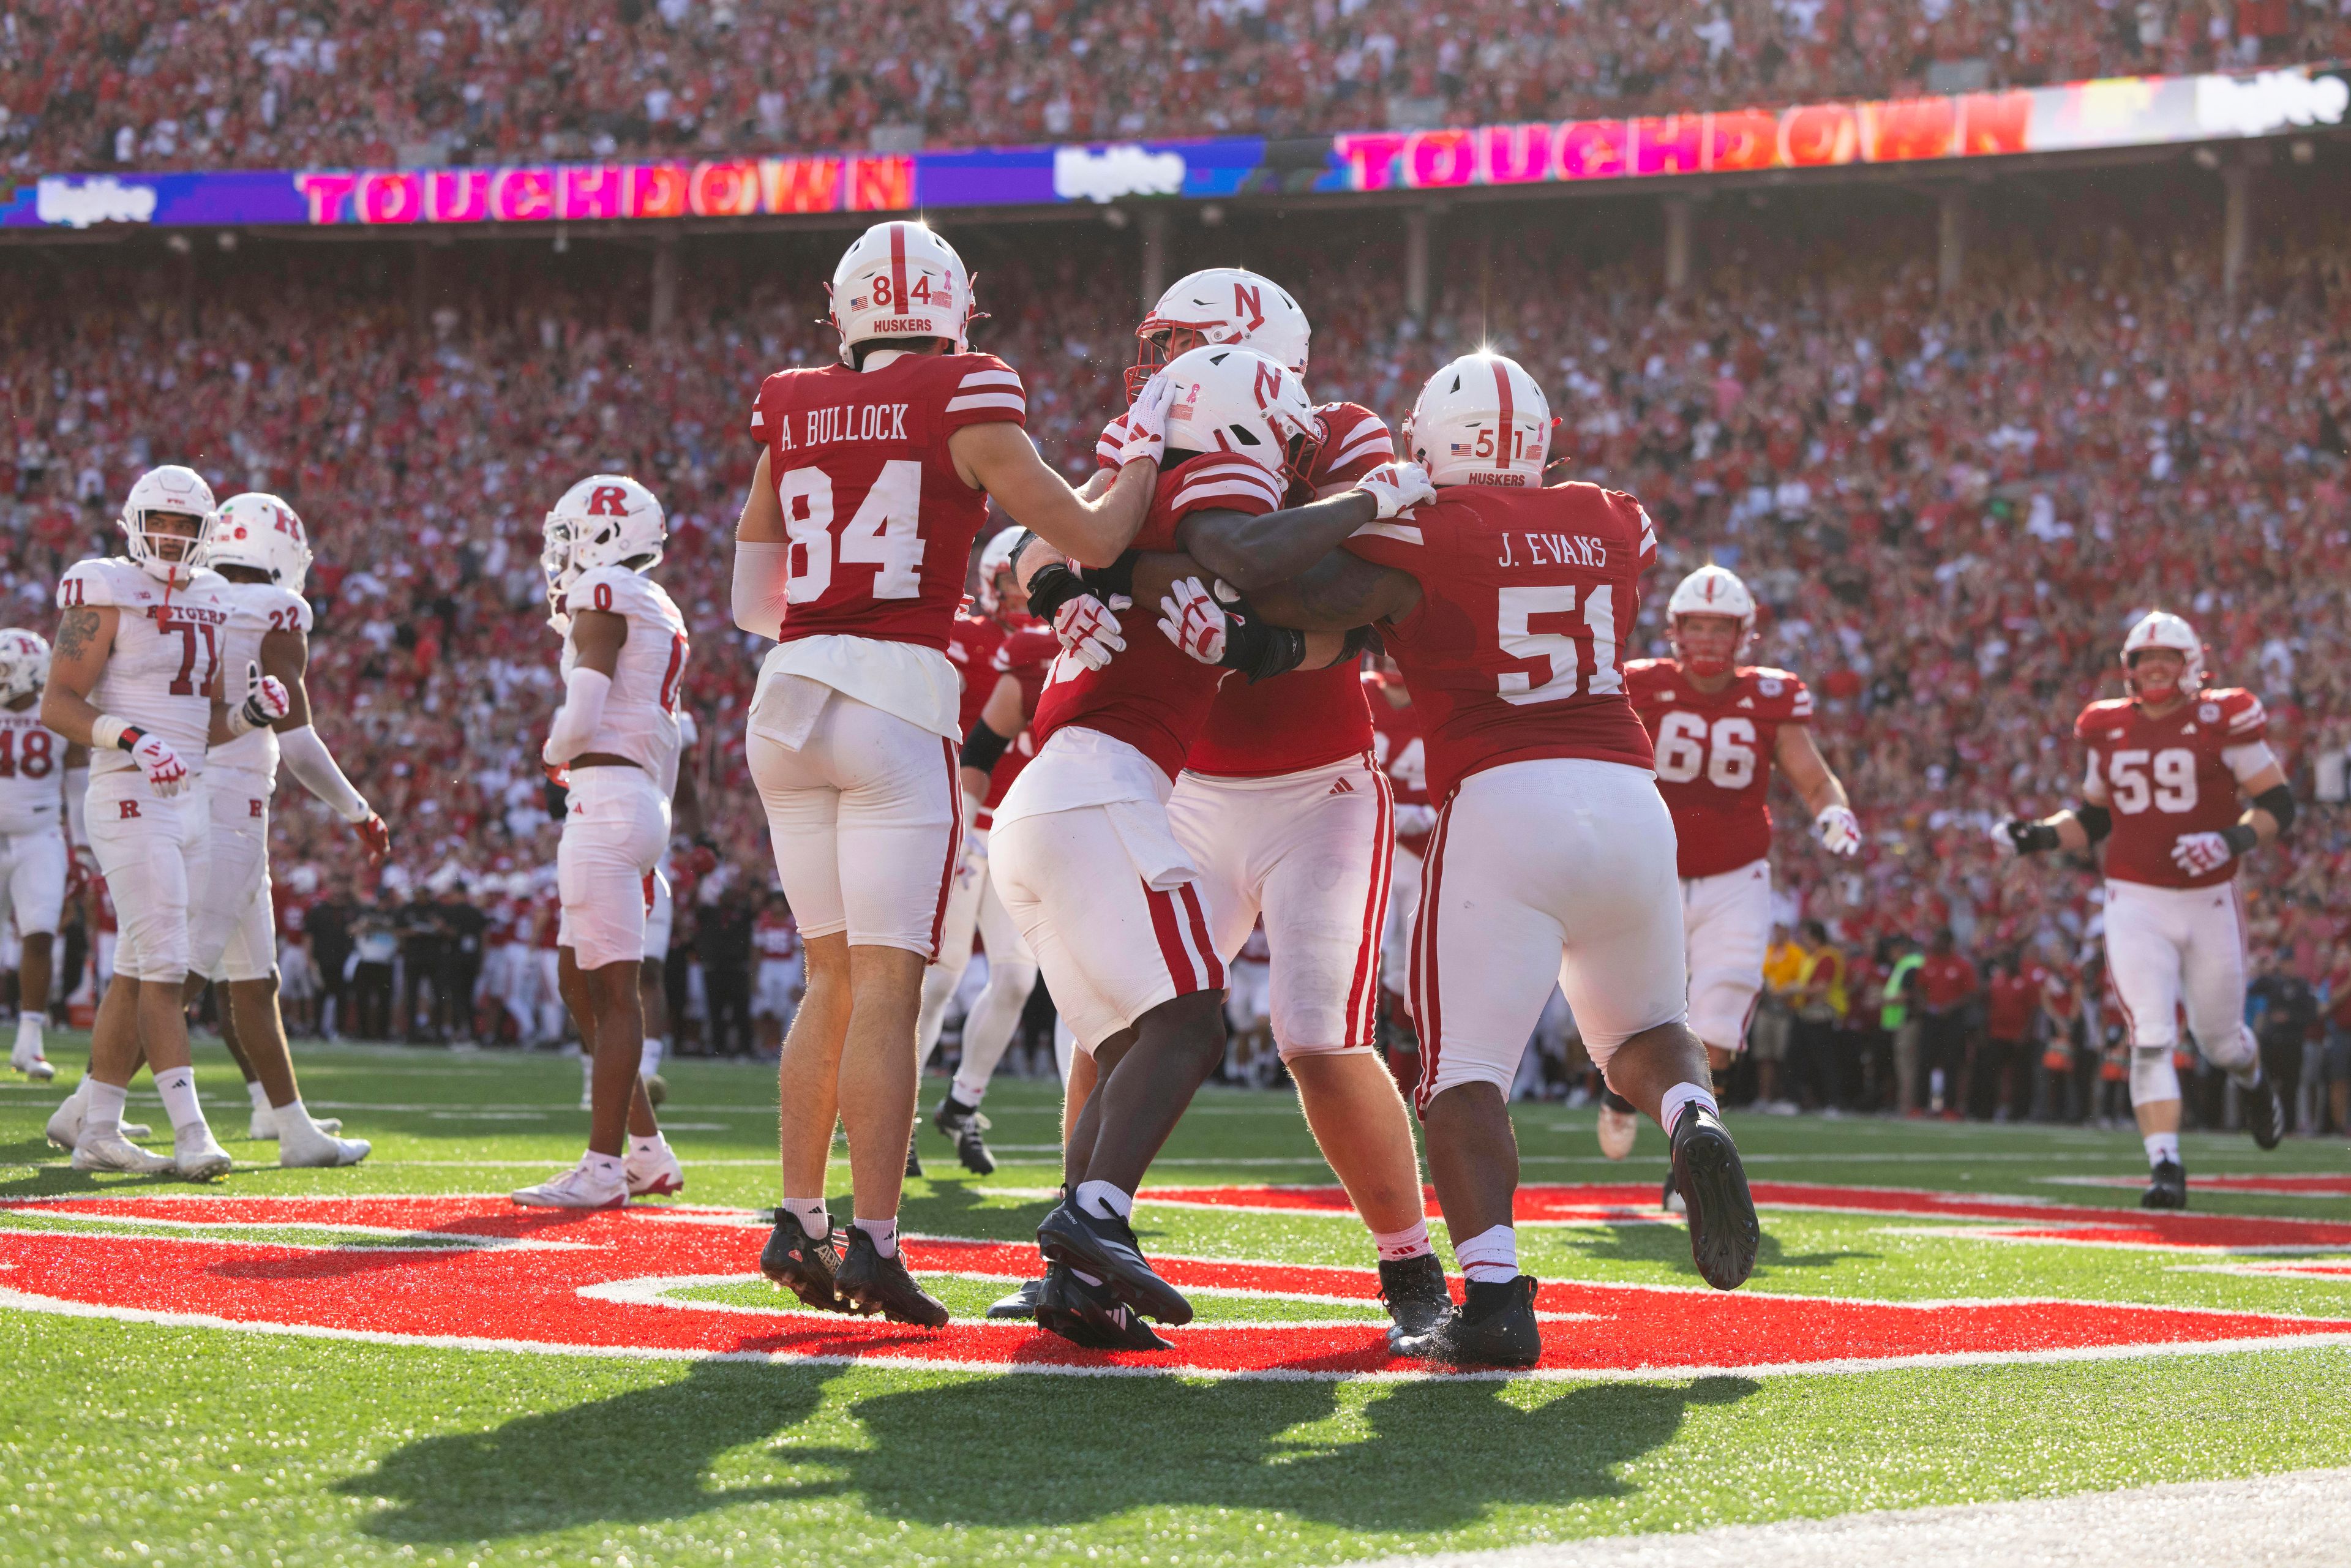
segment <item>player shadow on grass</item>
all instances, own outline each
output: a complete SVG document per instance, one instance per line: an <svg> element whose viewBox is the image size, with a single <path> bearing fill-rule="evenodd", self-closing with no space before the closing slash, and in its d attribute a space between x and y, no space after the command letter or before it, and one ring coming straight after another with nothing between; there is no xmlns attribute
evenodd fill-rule
<svg viewBox="0 0 2351 1568"><path fill-rule="evenodd" d="M1603 1228L1562 1228L1559 1244L1571 1249L1579 1261L1664 1263L1694 1282L1698 1279L1687 1230L1680 1226L1618 1225ZM1788 1253L1767 1227L1761 1235L1757 1263L1758 1272L1831 1268L1845 1263L1876 1260L1883 1254L1858 1247L1802 1253Z"/></svg>
<svg viewBox="0 0 2351 1568"><path fill-rule="evenodd" d="M874 1516L943 1527L1006 1529L1087 1522L1141 1506L1202 1505L1275 1511L1354 1529L1411 1532L1458 1528L1497 1505L1550 1503L1630 1492L1618 1469L1672 1440L1691 1406L1729 1404L1757 1391L1752 1381L1717 1377L1688 1384L1538 1385L1463 1380L1405 1383L1377 1391L1362 1412L1371 1436L1342 1440L1302 1430L1339 1414L1342 1396L1334 1382L1092 1378L1037 1375L961 1379L862 1398L825 1416L828 1428L842 1415L863 1427L862 1444L803 1444L795 1431L819 1414L836 1370L701 1362L683 1378L559 1411L523 1416L488 1432L432 1437L406 1446L335 1489L350 1497L390 1500L363 1527L378 1538L419 1544L469 1542L593 1524L643 1524L748 1503L792 1503L855 1494ZM798 1470L789 1481L729 1485L729 1472Z"/></svg>

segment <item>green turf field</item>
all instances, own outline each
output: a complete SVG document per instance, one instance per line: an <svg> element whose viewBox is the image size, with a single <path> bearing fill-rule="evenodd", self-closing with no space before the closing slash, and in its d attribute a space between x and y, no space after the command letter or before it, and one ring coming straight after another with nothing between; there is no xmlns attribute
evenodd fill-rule
<svg viewBox="0 0 2351 1568"><path fill-rule="evenodd" d="M1355 1375L1074 1375L600 1345L472 1349L398 1340L392 1313L440 1289L453 1318L526 1337L551 1296L509 1293L465 1268L589 1267L622 1235L757 1253L740 1216L607 1217L528 1253L473 1234L510 1216L349 1231L344 1207L22 1204L26 1197L100 1193L185 1200L186 1183L77 1176L39 1135L59 1086L0 1086L0 1563L1309 1563L2269 1473L2351 1463L2345 1343L2147 1354L2136 1327L2075 1360L2003 1346L1937 1363L1787 1370L1790 1358L1836 1356L1855 1312L1925 1322L2040 1301L2056 1348L2086 1310L2175 1324L2252 1313L2290 1340L2300 1319L2351 1321L2351 1196L2199 1190L2196 1213L2306 1222L2289 1252L2272 1230L2105 1247L1997 1238L2013 1218L1766 1206L1764 1253L1746 1301L1616 1287L1695 1286L1683 1230L1640 1215L1520 1230L1522 1265L1615 1306L1568 1307L1551 1332L1646 1356L1510 1380ZM244 1132L244 1094L218 1047L199 1047L203 1092L239 1169L204 1197L498 1194L571 1162L584 1133L576 1066L559 1058L314 1046L300 1056L307 1098L377 1148L356 1171L279 1173ZM2132 1211L2137 1191L2082 1180L2144 1174L2135 1136L2079 1131L1732 1116L1756 1181L1922 1191ZM1287 1281L1369 1267L1363 1230L1347 1214L1254 1212L1239 1197L1139 1207L1136 1225L1154 1255L1249 1261L1271 1286L1196 1292L1202 1333L1242 1347L1317 1333L1361 1337L1377 1307ZM972 1179L925 1128L930 1178L910 1184L904 1219L918 1235L1019 1244L1031 1234L1057 1176L1055 1098L1036 1083L1003 1082L989 1103L1002 1170ZM762 1069L675 1063L666 1114L696 1208L773 1203L774 1081ZM1163 1188L1329 1183L1292 1103L1280 1094L1205 1092L1153 1176ZM1597 1156L1590 1114L1533 1105L1518 1117L1529 1184L1656 1183L1663 1141L1653 1126L1626 1167ZM768 1331L784 1299L735 1261L652 1281L630 1319ZM2343 1145L2296 1140L2265 1156L2241 1137L2189 1137L2190 1176L2351 1173ZM1002 1291L998 1251L935 1243L928 1256L981 1260L930 1281L961 1317ZM273 1290L306 1306L300 1336L183 1322ZM127 1299L178 1303L146 1316L56 1303L100 1273ZM853 1354L863 1327L824 1320L828 1355Z"/></svg>

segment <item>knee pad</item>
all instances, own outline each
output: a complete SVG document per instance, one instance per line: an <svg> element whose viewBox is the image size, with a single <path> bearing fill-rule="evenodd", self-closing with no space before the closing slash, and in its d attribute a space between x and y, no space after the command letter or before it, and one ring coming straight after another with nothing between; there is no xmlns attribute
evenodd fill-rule
<svg viewBox="0 0 2351 1568"><path fill-rule="evenodd" d="M2244 1071L2253 1066L2259 1056L2258 1044L2251 1030L2241 1024L2232 1030L2222 1032L2220 1038L2208 1042L2199 1037L2197 1043L2206 1059L2223 1071L2233 1074Z"/></svg>
<svg viewBox="0 0 2351 1568"><path fill-rule="evenodd" d="M2167 1101L2179 1101L2182 1095L2174 1062L2172 1045L2135 1046L2131 1052L2129 1073L2131 1099L2134 1106Z"/></svg>

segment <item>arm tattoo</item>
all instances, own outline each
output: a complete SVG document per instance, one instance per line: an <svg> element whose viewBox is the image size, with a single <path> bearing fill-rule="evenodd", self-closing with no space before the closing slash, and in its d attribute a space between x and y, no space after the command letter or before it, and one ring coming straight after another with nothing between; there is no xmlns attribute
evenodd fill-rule
<svg viewBox="0 0 2351 1568"><path fill-rule="evenodd" d="M99 623L99 614L95 609L76 608L66 611L59 624L56 657L69 663L84 657L89 650Z"/></svg>

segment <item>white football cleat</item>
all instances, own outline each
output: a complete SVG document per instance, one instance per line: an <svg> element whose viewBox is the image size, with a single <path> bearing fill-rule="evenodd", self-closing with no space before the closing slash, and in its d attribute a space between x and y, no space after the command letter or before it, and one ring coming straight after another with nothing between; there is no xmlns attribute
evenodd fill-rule
<svg viewBox="0 0 2351 1568"><path fill-rule="evenodd" d="M1604 1102L1597 1112L1597 1133L1599 1147L1605 1157L1613 1161L1623 1161L1632 1154L1635 1144L1639 1122L1637 1113L1617 1110Z"/></svg>
<svg viewBox="0 0 2351 1568"><path fill-rule="evenodd" d="M517 1206L590 1209L616 1208L624 1206L630 1195L626 1176L605 1177L591 1169L583 1162L540 1184L512 1192L512 1199Z"/></svg>
<svg viewBox="0 0 2351 1568"><path fill-rule="evenodd" d="M36 1081L46 1082L54 1079L56 1071L53 1065L46 1060L38 1038L20 1033L12 1053L11 1063L12 1069Z"/></svg>
<svg viewBox="0 0 2351 1568"><path fill-rule="evenodd" d="M632 1149L626 1156L624 1167L629 1195L632 1197L667 1197L682 1191L684 1185L684 1171L674 1152L665 1143L652 1149Z"/></svg>
<svg viewBox="0 0 2351 1568"><path fill-rule="evenodd" d="M175 1131L175 1149L172 1163L182 1176L189 1180L208 1180L228 1173L233 1164L231 1157L219 1145L206 1124L199 1122Z"/></svg>
<svg viewBox="0 0 2351 1568"><path fill-rule="evenodd" d="M311 1133L299 1131L281 1139L277 1164L282 1168L329 1168L355 1166L369 1156L372 1145L366 1140L340 1138L330 1135L325 1124L313 1122Z"/></svg>
<svg viewBox="0 0 2351 1568"><path fill-rule="evenodd" d="M256 1107L250 1113L247 1136L249 1141L277 1141L279 1133L276 1113L273 1108ZM324 1134L332 1134L340 1133L343 1125L340 1118L312 1118L312 1124Z"/></svg>
<svg viewBox="0 0 2351 1568"><path fill-rule="evenodd" d="M84 1119L85 1106L81 1085L78 1085L47 1121L45 1131L47 1140L57 1148L71 1154L78 1145ZM121 1138L136 1142L151 1137L153 1129L148 1124L125 1121L119 1124Z"/></svg>
<svg viewBox="0 0 2351 1568"><path fill-rule="evenodd" d="M141 1148L125 1137L116 1136L93 1136L76 1146L70 1167L78 1172L117 1171L145 1175L171 1173L176 1168L174 1160Z"/></svg>

